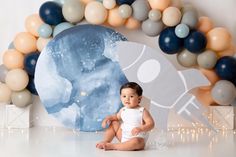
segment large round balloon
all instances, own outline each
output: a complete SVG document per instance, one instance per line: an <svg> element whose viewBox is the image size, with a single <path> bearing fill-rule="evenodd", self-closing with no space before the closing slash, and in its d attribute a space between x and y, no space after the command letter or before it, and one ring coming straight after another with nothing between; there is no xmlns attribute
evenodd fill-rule
<svg viewBox="0 0 236 157"><path fill-rule="evenodd" d="M183 40L177 37L175 33L175 28L173 27L168 27L166 28L162 31L161 32L159 38L159 46L162 51L168 54L173 54L177 53L181 51L183 47Z"/></svg>
<svg viewBox="0 0 236 157"><path fill-rule="evenodd" d="M125 37L111 29L96 25L79 25L66 30L57 35L44 49L38 59L35 74L35 85L41 100L49 114L53 115L67 127L74 128L84 131L90 131L101 130L101 123L105 116L112 114L118 111L121 106L121 103L119 97L119 89L122 84L128 82L120 67L118 61L117 54L115 54L116 42L126 40Z"/></svg>
<svg viewBox="0 0 236 157"><path fill-rule="evenodd" d="M216 72L221 79L227 80L233 82L236 78L236 59L233 57L229 56L225 56L221 58L217 61L215 68Z"/></svg>

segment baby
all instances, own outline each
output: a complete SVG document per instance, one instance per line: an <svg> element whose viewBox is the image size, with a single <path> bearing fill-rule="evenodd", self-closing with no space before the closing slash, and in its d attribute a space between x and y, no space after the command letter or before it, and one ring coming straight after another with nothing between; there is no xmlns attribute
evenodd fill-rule
<svg viewBox="0 0 236 157"><path fill-rule="evenodd" d="M122 103L124 107L120 109L120 111L116 114L108 116L104 119L102 123L102 127L105 128L107 124L109 127L105 130L104 140L96 144L96 148L107 150L123 150L125 151L140 150L144 149L148 134L147 132L154 128L154 123L153 119L150 114L145 108L140 106L140 103L142 98L142 94L143 90L137 83L133 82L129 82L125 84L120 88L120 96ZM119 141L119 143L111 143L111 142L115 136Z"/></svg>

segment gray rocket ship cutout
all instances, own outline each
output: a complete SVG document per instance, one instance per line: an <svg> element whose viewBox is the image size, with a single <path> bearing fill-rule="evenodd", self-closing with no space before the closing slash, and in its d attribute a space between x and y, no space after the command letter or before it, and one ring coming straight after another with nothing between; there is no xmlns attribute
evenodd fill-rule
<svg viewBox="0 0 236 157"><path fill-rule="evenodd" d="M209 81L201 73L201 72L195 69L190 69L181 71L177 71L170 61L166 59L166 57L159 52L145 45L133 42L117 42L117 52L119 63L128 80L132 82L136 82L142 86L143 90L143 95L151 100L150 111L156 123L156 127L163 130L167 130L168 114L170 109L174 109L177 114L188 120L192 122L198 121L210 128L214 130L212 126L208 121L206 117L203 116L204 108L191 93L189 93L190 90L196 87L209 85Z"/></svg>

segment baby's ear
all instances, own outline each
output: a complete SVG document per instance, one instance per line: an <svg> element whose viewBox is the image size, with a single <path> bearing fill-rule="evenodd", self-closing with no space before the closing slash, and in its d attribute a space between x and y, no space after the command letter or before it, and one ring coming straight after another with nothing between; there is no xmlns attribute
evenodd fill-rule
<svg viewBox="0 0 236 157"><path fill-rule="evenodd" d="M139 104L141 102L142 96L139 96L138 100L139 98Z"/></svg>

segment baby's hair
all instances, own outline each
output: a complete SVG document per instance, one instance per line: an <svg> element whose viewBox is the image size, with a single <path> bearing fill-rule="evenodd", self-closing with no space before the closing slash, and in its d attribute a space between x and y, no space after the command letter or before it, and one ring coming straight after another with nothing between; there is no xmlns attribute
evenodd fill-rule
<svg viewBox="0 0 236 157"><path fill-rule="evenodd" d="M122 89L129 88L134 89L138 95L138 96L142 96L143 88L142 90L141 86L134 82L129 82L124 84L123 84L120 89L120 95L122 90Z"/></svg>

